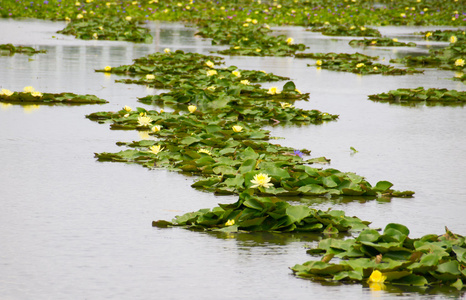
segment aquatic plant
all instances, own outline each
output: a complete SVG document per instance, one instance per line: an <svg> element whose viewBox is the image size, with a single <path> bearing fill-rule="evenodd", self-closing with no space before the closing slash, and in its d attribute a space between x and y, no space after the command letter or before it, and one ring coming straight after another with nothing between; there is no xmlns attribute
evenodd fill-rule
<svg viewBox="0 0 466 300"><path fill-rule="evenodd" d="M12 44L0 44L0 55L13 55L17 53L31 55L41 53L45 53L48 51L44 50L37 50L32 47L22 46L15 46Z"/></svg>
<svg viewBox="0 0 466 300"><path fill-rule="evenodd" d="M396 103L400 104L404 103L421 102L427 104L427 105L432 104L440 103L446 105L453 105L466 102L466 92L459 91L453 90L432 88L428 89L424 89L423 87L420 87L412 89L405 88L394 90L389 91L385 93L376 94L368 96L370 100L383 102Z"/></svg>

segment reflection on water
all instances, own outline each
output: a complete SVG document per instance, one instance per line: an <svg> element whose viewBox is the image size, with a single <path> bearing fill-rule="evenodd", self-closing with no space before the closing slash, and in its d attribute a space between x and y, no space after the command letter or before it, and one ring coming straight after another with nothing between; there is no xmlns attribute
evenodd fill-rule
<svg viewBox="0 0 466 300"><path fill-rule="evenodd" d="M150 171L135 165L96 162L94 152L120 152L116 142L137 140L148 137L142 132L109 130L109 125L91 122L83 116L98 111L117 111L126 106L151 108L137 102L137 98L161 91L140 86L114 83L123 76L95 73L94 69L133 63L133 59L167 48L208 54L214 49L209 40L194 37L195 28L186 28L181 24L152 23L148 25L155 37L152 45L102 41L83 41L54 33L64 27L64 23L28 20L22 21L0 19L0 42L34 46L49 52L30 57L18 54L11 57L0 57L0 87L18 91L30 85L43 92L71 92L79 94L93 94L111 102L105 105L67 106L21 106L0 104L0 181L2 185L0 219L0 294L7 299L59 299L78 298L101 299L184 299L188 297L208 299L307 299L311 296L316 299L371 299L375 293L382 298L418 297L438 293L444 297L465 296L453 290L446 292L436 289L420 290L386 286L386 291L373 291L368 286L323 284L295 278L288 267L313 259L306 252L306 246L317 242L321 238L312 234L239 233L233 234L195 232L178 228L160 229L150 227L153 220L170 220L175 215L236 201L234 196L217 196L190 188L195 178L161 170ZM413 238L429 233L443 234L445 224L454 232L466 234L464 215L466 151L464 107L408 107L375 103L367 99L367 95L400 88L435 87L465 90L464 83L449 80L454 72L429 69L423 75L401 76L359 76L308 67L315 60L286 58L226 57L226 65L235 65L243 69L263 70L290 77L301 91L310 93L311 101L294 104L305 109L317 109L340 115L339 121L316 126L270 126L273 135L285 138L274 142L300 149L312 149L311 157L324 156L331 159L331 167L365 176L371 182L390 180L398 190L415 190L415 198L380 201L364 198L314 198L290 199L293 203L308 204L319 209L337 209L371 222L374 227L382 227L391 222L399 222L409 227ZM278 31L312 47L311 52L361 52L390 60L404 52L384 49L360 49L349 47L347 38L330 38L289 26ZM400 36L423 28L382 28L384 35ZM426 44L422 44L408 53L427 51ZM351 153L350 147L358 148L358 154ZM282 86L283 82L263 86Z"/></svg>

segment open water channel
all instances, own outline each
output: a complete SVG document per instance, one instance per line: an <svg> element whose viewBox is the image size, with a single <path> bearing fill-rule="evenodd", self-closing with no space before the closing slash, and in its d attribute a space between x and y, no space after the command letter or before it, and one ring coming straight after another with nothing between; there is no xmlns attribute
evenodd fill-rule
<svg viewBox="0 0 466 300"><path fill-rule="evenodd" d="M47 54L0 56L0 87L18 91L29 85L42 92L92 94L111 102L105 105L69 106L28 106L0 105L0 299L338 299L401 298L405 299L450 298L464 297L464 291L413 291L407 290L373 291L362 285L325 285L294 277L288 267L314 258L306 254L305 246L314 244L319 237L310 235L261 233L220 235L179 229L158 229L151 226L153 220L170 220L176 215L237 200L235 196L219 196L194 190L189 186L196 179L163 170L148 170L137 165L97 162L93 153L121 151L115 142L138 140L142 138L134 131L111 131L108 126L89 121L84 115L98 111L117 111L125 105L151 108L137 102L137 97L160 92L143 86L114 83L118 76L95 73L94 69L132 63L132 59L168 48L206 54L221 47L213 47L208 40L194 37L195 29L179 24L149 23L154 38L152 45L105 41L83 41L55 33L66 26L63 22L0 19L0 44L11 43L47 50ZM445 225L455 233L466 235L466 109L461 106L401 106L371 102L366 96L399 88L445 88L465 91L466 84L451 80L455 72L427 69L424 74L400 76L364 76L316 69L312 59L239 57L226 57L226 65L235 65L242 69L256 69L290 77L301 91L310 93L310 101L295 104L303 108L320 110L340 115L338 121L316 126L268 127L281 145L310 149L313 157L325 156L331 159L330 167L364 176L373 184L380 180L392 181L395 189L416 191L415 197L410 199L395 198L388 202L340 199L296 199L320 209L333 208L372 222L374 229L392 222L404 224L411 230L410 237L416 238L428 233L443 234ZM360 52L388 59L412 53L427 53L428 48L447 44L424 42L411 33L430 28L398 27L380 27L382 34L418 44L416 48L353 48L348 45L350 38L327 37L296 27L274 29L310 47L309 52ZM282 86L284 82L263 84ZM359 151L353 154L349 147Z"/></svg>

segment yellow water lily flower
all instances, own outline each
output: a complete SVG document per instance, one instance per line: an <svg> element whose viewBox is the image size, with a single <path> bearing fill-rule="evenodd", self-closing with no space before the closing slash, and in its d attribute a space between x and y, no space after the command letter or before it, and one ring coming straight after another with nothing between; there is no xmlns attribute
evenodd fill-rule
<svg viewBox="0 0 466 300"><path fill-rule="evenodd" d="M280 104L282 108L283 109L287 108L291 108L294 106L289 103L285 102L280 102Z"/></svg>
<svg viewBox="0 0 466 300"><path fill-rule="evenodd" d="M358 63L356 66L356 68L360 68L366 65L363 63Z"/></svg>
<svg viewBox="0 0 466 300"><path fill-rule="evenodd" d="M81 14L79 14L75 17L78 19L82 19L84 16Z"/></svg>
<svg viewBox="0 0 466 300"><path fill-rule="evenodd" d="M373 70L378 70L378 68L379 67L375 66L374 65Z"/></svg>
<svg viewBox="0 0 466 300"><path fill-rule="evenodd" d="M146 77L147 80L151 80L155 79L155 75L151 74L147 74Z"/></svg>
<svg viewBox="0 0 466 300"><path fill-rule="evenodd" d="M194 113L197 109L198 108L194 105L190 105L188 106L188 110L190 113Z"/></svg>
<svg viewBox="0 0 466 300"><path fill-rule="evenodd" d="M240 83L245 85L249 85L250 84L249 80L241 80Z"/></svg>
<svg viewBox="0 0 466 300"><path fill-rule="evenodd" d="M427 32L425 36L426 38L430 38L428 37L432 36L432 32Z"/></svg>
<svg viewBox="0 0 466 300"><path fill-rule="evenodd" d="M402 18L406 17L406 14L405 13L400 13L400 17L404 17Z"/></svg>
<svg viewBox="0 0 466 300"><path fill-rule="evenodd" d="M361 26L360 29L361 31L365 31L367 29L365 27Z"/></svg>
<svg viewBox="0 0 466 300"><path fill-rule="evenodd" d="M378 270L374 270L370 276L368 280L368 282L378 283L382 283L386 280L387 276L385 276Z"/></svg>
<svg viewBox="0 0 466 300"><path fill-rule="evenodd" d="M372 42L371 40L371 44L376 44L377 42L377 40L373 40Z"/></svg>
<svg viewBox="0 0 466 300"><path fill-rule="evenodd" d="M214 86L210 86L206 88L208 89L206 90L215 91L216 87Z"/></svg>
<svg viewBox="0 0 466 300"><path fill-rule="evenodd" d="M106 66L104 69L104 71L108 72L112 70L112 67L110 66Z"/></svg>
<svg viewBox="0 0 466 300"><path fill-rule="evenodd" d="M200 149L199 148L198 153L202 153L210 155L212 155L210 151L206 149Z"/></svg>
<svg viewBox="0 0 466 300"><path fill-rule="evenodd" d="M163 151L164 147L161 147L161 145L156 145L152 146L149 149L151 150L149 151L156 155L162 151Z"/></svg>
<svg viewBox="0 0 466 300"><path fill-rule="evenodd" d="M276 95L274 94L279 94L282 92L276 87L272 87L268 90L267 94Z"/></svg>
<svg viewBox="0 0 466 300"><path fill-rule="evenodd" d="M263 173L258 173L260 174L256 174L251 182L251 183L255 184L250 188L256 188L260 186L267 188L269 188L273 186L272 182L271 184L270 181L271 179L268 175Z"/></svg>
<svg viewBox="0 0 466 300"><path fill-rule="evenodd" d="M31 86L25 86L27 87L23 87L25 88L23 89L25 93L31 93L35 91L35 89Z"/></svg>
<svg viewBox="0 0 466 300"><path fill-rule="evenodd" d="M236 50L240 49L240 46L235 46L232 48Z"/></svg>
<svg viewBox="0 0 466 300"><path fill-rule="evenodd" d="M293 44L294 40L293 38L289 37L286 41L287 44L289 45Z"/></svg>
<svg viewBox="0 0 466 300"><path fill-rule="evenodd" d="M204 63L206 64L206 65L211 68L215 68L213 67L215 66L213 62L209 61L208 61Z"/></svg>
<svg viewBox="0 0 466 300"><path fill-rule="evenodd" d="M44 95L42 93L37 91L33 91L32 93L31 91L31 95L35 97L41 97Z"/></svg>
<svg viewBox="0 0 466 300"><path fill-rule="evenodd" d="M237 77L241 77L241 73L238 71L233 71L232 74Z"/></svg>
<svg viewBox="0 0 466 300"><path fill-rule="evenodd" d="M207 76L211 76L216 75L218 74L216 70L208 70L206 73Z"/></svg>
<svg viewBox="0 0 466 300"><path fill-rule="evenodd" d="M1 89L0 94L1 95L10 96L14 93L13 92L7 89Z"/></svg>
<svg viewBox="0 0 466 300"><path fill-rule="evenodd" d="M254 51L258 52L261 52L261 49L258 48Z"/></svg>
<svg viewBox="0 0 466 300"><path fill-rule="evenodd" d="M169 53L172 51L168 48L166 48L165 47L164 52L168 54Z"/></svg>
<svg viewBox="0 0 466 300"><path fill-rule="evenodd" d="M160 125L155 125L151 128L152 132L157 132L161 130L162 126Z"/></svg>
<svg viewBox="0 0 466 300"><path fill-rule="evenodd" d="M451 36L449 40L450 40L450 43L456 43L458 39L457 38L456 36Z"/></svg>
<svg viewBox="0 0 466 300"><path fill-rule="evenodd" d="M164 109L162 109L161 108L160 113L164 113Z"/></svg>
<svg viewBox="0 0 466 300"><path fill-rule="evenodd" d="M98 34L97 33L93 33L93 37L94 39L98 39Z"/></svg>
<svg viewBox="0 0 466 300"><path fill-rule="evenodd" d="M465 64L465 60L460 58L461 59L457 59L454 64L455 64L455 66L463 67Z"/></svg>
<svg viewBox="0 0 466 300"><path fill-rule="evenodd" d="M397 38L393 38L392 41L394 42L398 42L398 39Z"/></svg>
<svg viewBox="0 0 466 300"><path fill-rule="evenodd" d="M127 112L131 112L132 110L132 108L128 106L125 105L123 109Z"/></svg>
<svg viewBox="0 0 466 300"><path fill-rule="evenodd" d="M317 60L316 63L317 66L321 66L322 64L322 60Z"/></svg>
<svg viewBox="0 0 466 300"><path fill-rule="evenodd" d="M257 19L253 19L251 22L254 24L257 24L258 22L258 20Z"/></svg>
<svg viewBox="0 0 466 300"><path fill-rule="evenodd" d="M149 126L150 126L152 121L153 121L151 117L145 116L139 116L138 118L138 122L139 126L144 126L142 127Z"/></svg>
<svg viewBox="0 0 466 300"><path fill-rule="evenodd" d="M243 129L243 127L239 125L235 125L233 126L232 127L233 131L239 133L237 132L241 132Z"/></svg>
<svg viewBox="0 0 466 300"><path fill-rule="evenodd" d="M235 224L235 220L233 219L229 220L225 223L225 226L231 226Z"/></svg>

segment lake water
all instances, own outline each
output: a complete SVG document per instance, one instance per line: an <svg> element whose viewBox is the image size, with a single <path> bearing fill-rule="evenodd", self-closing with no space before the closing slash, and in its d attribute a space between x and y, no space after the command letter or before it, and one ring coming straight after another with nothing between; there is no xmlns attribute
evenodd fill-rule
<svg viewBox="0 0 466 300"><path fill-rule="evenodd" d="M66 25L62 22L0 19L0 44L9 43L31 46L47 50L47 54L0 56L0 87L18 91L29 85L42 92L92 94L110 101L107 105L68 106L28 106L0 105L0 299L337 299L403 298L407 299L460 297L465 295L454 291L443 291L438 295L409 291L375 292L361 285L325 285L294 277L288 267L314 259L305 253L305 246L313 244L319 237L311 235L262 233L220 235L179 229L158 229L151 226L153 220L170 220L176 215L237 200L234 196L219 197L190 188L194 178L163 170L148 170L136 165L96 162L94 152L114 152L122 150L114 143L141 139L137 132L109 130L108 126L89 121L84 115L98 111L117 111L125 105L147 107L137 102L138 97L159 92L142 86L114 83L118 76L95 73L94 69L132 63L132 59L168 48L206 54L221 47L211 46L209 40L194 37L195 29L181 24L150 23L155 42L149 45L106 41L83 41L55 33ZM366 96L399 88L445 88L466 91L464 83L451 80L455 72L427 69L424 74L401 76L366 76L322 70L306 66L315 62L310 59L278 58L226 57L226 65L235 65L242 69L256 69L290 77L301 91L310 93L310 101L296 104L303 108L320 110L340 115L338 121L318 126L268 127L282 145L310 149L313 157L325 156L331 159L331 167L365 176L373 184L380 180L392 181L395 189L416 191L415 197L410 199L393 199L389 202L336 199L330 200L300 199L319 210L332 207L372 222L374 229L395 221L409 227L413 238L431 233L442 234L445 226L457 234L466 235L466 111L464 107L408 107L371 102ZM311 48L309 52L360 52L388 59L412 53L426 53L429 47L446 44L424 42L411 34L429 28L401 27L386 27L379 29L385 35L419 43L417 48L379 49L352 48L348 44L349 38L327 37L295 27L274 28ZM285 83L264 83L264 88Z"/></svg>

